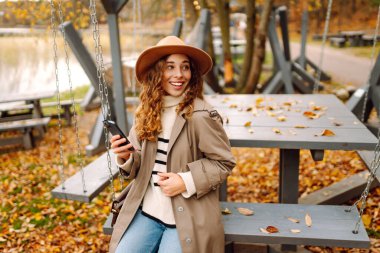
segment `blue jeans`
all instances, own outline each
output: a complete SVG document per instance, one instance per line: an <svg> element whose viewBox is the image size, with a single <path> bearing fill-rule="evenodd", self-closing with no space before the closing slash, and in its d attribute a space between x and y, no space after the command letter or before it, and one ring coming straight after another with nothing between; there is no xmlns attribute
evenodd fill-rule
<svg viewBox="0 0 380 253"><path fill-rule="evenodd" d="M117 246L116 253L156 253L154 252L163 253L182 253L180 242L176 228L169 228L158 222L152 219L147 217L142 214L140 209L138 209L131 223Z"/></svg>

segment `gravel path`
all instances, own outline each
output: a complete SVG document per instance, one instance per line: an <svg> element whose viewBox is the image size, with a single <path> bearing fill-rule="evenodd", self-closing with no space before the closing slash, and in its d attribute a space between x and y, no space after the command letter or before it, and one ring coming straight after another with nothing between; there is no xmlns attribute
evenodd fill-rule
<svg viewBox="0 0 380 253"><path fill-rule="evenodd" d="M371 66L371 60L369 59L350 55L338 49L332 48L326 45L323 58L322 69L331 75L332 75L334 81L348 85L352 85L356 87L360 87L364 85L368 78L370 72ZM321 46L315 45L307 45L306 52L306 56L313 62L318 65L319 63L321 48ZM291 43L291 53L293 58L299 57L300 52L300 43Z"/></svg>

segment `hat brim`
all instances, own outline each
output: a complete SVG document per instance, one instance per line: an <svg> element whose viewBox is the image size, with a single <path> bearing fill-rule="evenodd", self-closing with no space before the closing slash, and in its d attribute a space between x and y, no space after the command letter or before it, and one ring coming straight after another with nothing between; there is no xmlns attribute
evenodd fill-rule
<svg viewBox="0 0 380 253"><path fill-rule="evenodd" d="M164 45L160 46L155 46L147 49L142 52L138 58L136 63L135 70L136 77L139 82L142 82L143 74L160 59L166 55L177 54L185 54L194 61L199 68L201 75L206 74L211 69L213 64L210 56L204 51L198 48L186 45Z"/></svg>

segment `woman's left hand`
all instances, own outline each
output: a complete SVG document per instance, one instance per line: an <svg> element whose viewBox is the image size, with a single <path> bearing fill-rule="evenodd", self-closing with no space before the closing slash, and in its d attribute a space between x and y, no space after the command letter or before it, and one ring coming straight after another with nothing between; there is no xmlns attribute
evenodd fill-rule
<svg viewBox="0 0 380 253"><path fill-rule="evenodd" d="M160 176L160 178L158 182L157 182L161 189L164 194L169 197L173 197L186 191L186 187L182 177L175 173L169 172L171 173L158 173L158 176Z"/></svg>

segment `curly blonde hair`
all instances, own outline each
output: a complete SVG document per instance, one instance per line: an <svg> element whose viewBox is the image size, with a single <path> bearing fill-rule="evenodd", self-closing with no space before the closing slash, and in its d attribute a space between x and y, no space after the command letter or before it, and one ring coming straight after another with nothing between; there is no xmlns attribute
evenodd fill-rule
<svg viewBox="0 0 380 253"><path fill-rule="evenodd" d="M165 92L162 86L162 80L164 68L168 56L162 58L146 71L140 84L142 88L140 95L140 104L137 109L135 114L136 120L135 127L137 135L140 141L144 140L157 141L158 134L162 132L161 116L161 112L163 105L163 98ZM203 81L198 66L189 58L190 62L191 78L187 87L184 93L184 99L179 104L176 109L177 114L184 113L186 119L188 119L192 116L193 110L193 104L196 97L203 99Z"/></svg>

